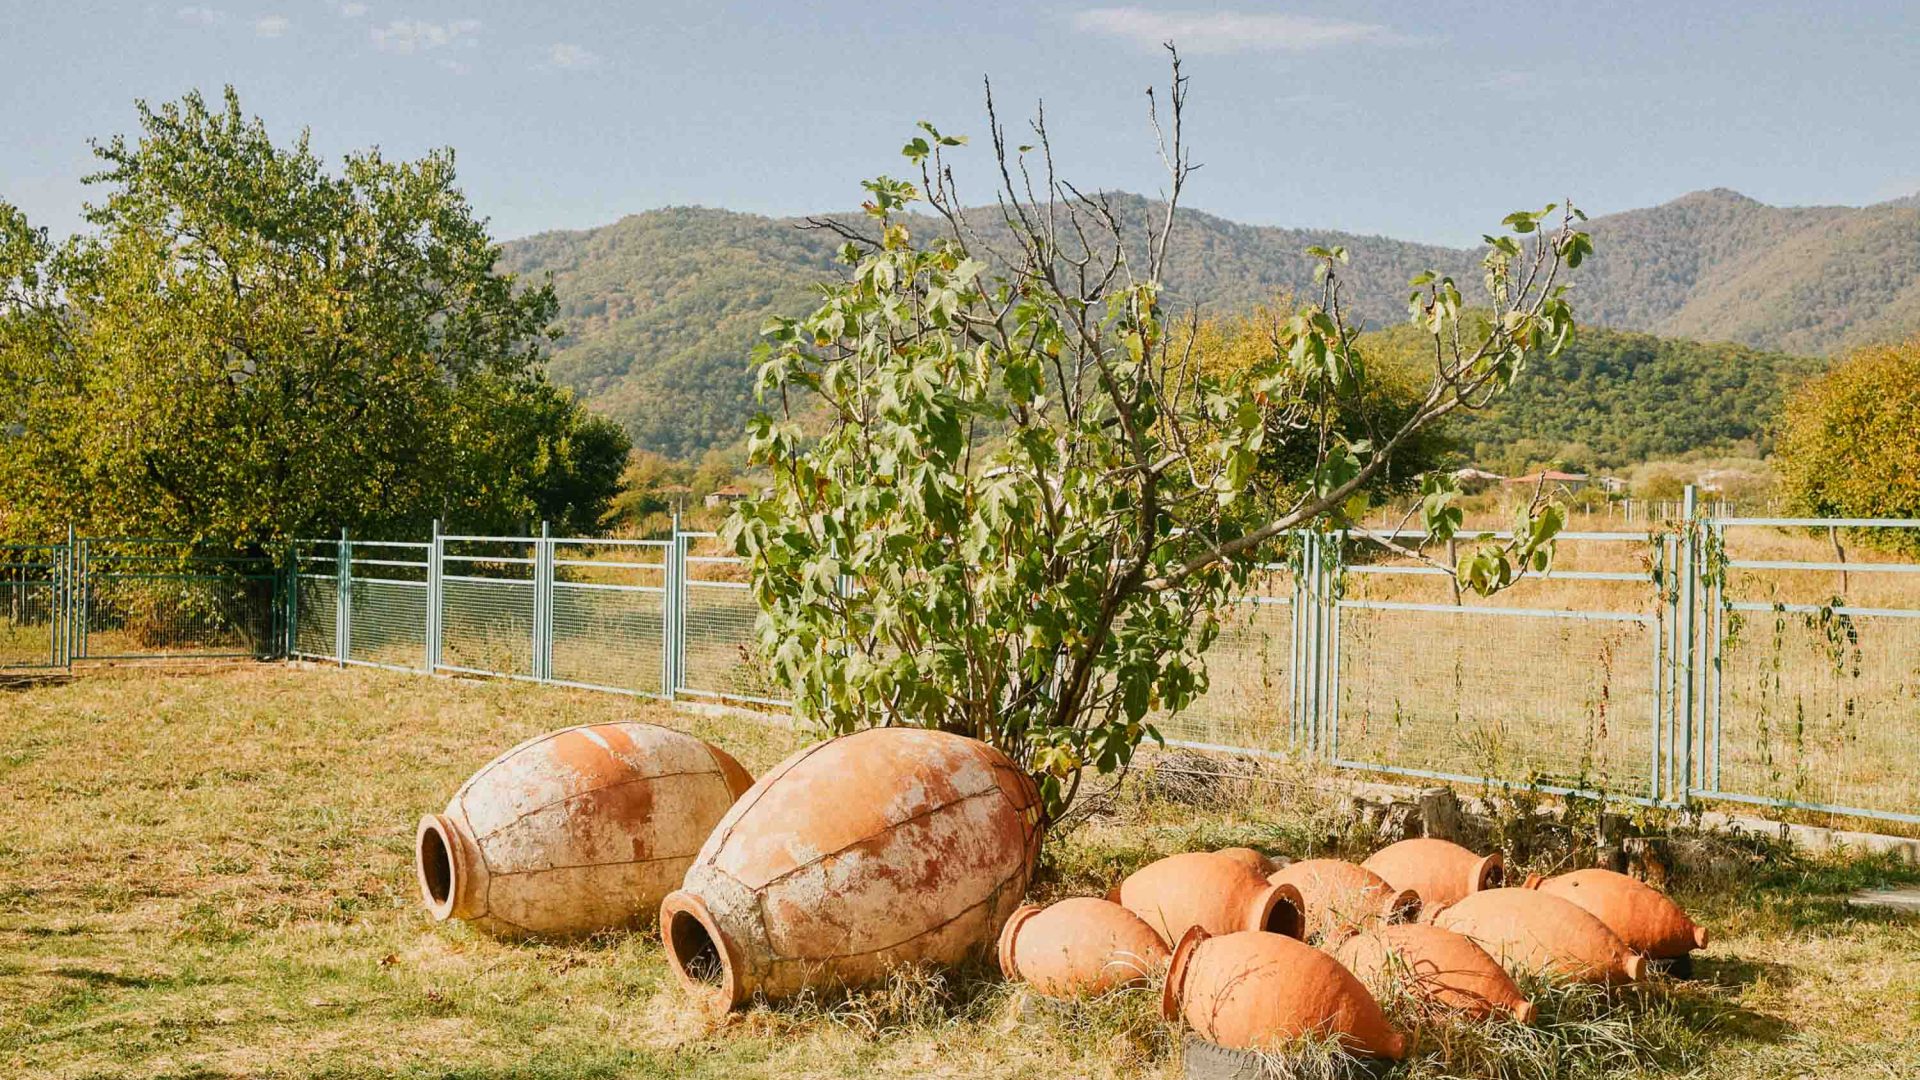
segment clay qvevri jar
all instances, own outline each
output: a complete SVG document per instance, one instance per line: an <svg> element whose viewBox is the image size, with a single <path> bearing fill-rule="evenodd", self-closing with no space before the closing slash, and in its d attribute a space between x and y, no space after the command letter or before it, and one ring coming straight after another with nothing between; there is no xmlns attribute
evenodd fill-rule
<svg viewBox="0 0 1920 1080"><path fill-rule="evenodd" d="M1529 878L1525 886L1570 901L1590 913L1615 932L1630 949L1653 958L1673 960L1708 945L1708 930L1694 923L1678 905L1659 891L1631 877L1609 870L1596 868L1575 871L1545 879Z"/></svg>
<svg viewBox="0 0 1920 1080"><path fill-rule="evenodd" d="M1336 1037L1352 1052L1394 1059L1404 1056L1406 1038L1392 1028L1372 995L1354 975L1326 953L1287 936L1258 931L1242 931L1214 937L1198 926L1184 936L1171 961L1163 993L1162 1011L1167 1020L1182 1018L1198 1035L1221 1046L1237 1049L1275 1049L1306 1036Z"/></svg>
<svg viewBox="0 0 1920 1080"><path fill-rule="evenodd" d="M1003 924L1020 904L1040 842L1038 793L1028 776L1002 753L982 742L934 730L896 727L866 730L810 746L780 763L748 791L714 829L677 890L661 903L661 927L667 955L682 984L714 1005L737 1007L756 994L777 1000L811 986L864 984L908 963L952 963L991 949Z"/></svg>
<svg viewBox="0 0 1920 1080"><path fill-rule="evenodd" d="M1230 847L1217 850L1215 854L1235 859L1264 875L1269 875L1278 868L1273 859L1255 849L1247 847Z"/></svg>
<svg viewBox="0 0 1920 1080"><path fill-rule="evenodd" d="M1361 864L1397 889L1411 889L1419 895L1424 908L1433 911L1454 903L1475 892L1501 886L1503 878L1503 858L1497 851L1483 857L1457 844L1433 838L1417 838L1398 842L1381 849Z"/></svg>
<svg viewBox="0 0 1920 1080"><path fill-rule="evenodd" d="M707 836L753 779L728 754L690 735L645 723L619 722L561 729L520 743L481 768L459 788L442 813L424 815L416 833L416 870L422 898L436 920L459 919L496 936L567 936L649 924L662 898L678 884Z"/></svg>
<svg viewBox="0 0 1920 1080"><path fill-rule="evenodd" d="M1501 888L1478 892L1441 911L1435 924L1470 938L1507 967L1526 972L1547 972L1576 982L1617 983L1637 980L1644 972L1645 958L1634 953L1601 921L1577 905L1556 896L1521 888Z"/></svg>
<svg viewBox="0 0 1920 1080"><path fill-rule="evenodd" d="M1335 951L1336 958L1370 988L1383 988L1391 981L1442 1006L1475 1017L1486 1017L1498 1009L1522 1023L1532 1023L1536 1007L1524 998L1507 972L1486 951L1460 933L1420 923L1384 927L1347 938Z"/></svg>
<svg viewBox="0 0 1920 1080"><path fill-rule="evenodd" d="M1199 926L1216 935L1245 930L1263 930L1299 939L1305 932L1304 903L1297 889L1290 885L1270 883L1263 875L1238 858L1211 852L1193 852L1166 857L1139 869L1125 879L1111 897L1138 916L1170 946L1178 942L1190 927Z"/></svg>
<svg viewBox="0 0 1920 1080"><path fill-rule="evenodd" d="M1325 936L1345 933L1383 923L1403 923L1419 916L1420 896L1410 889L1397 890L1376 874L1356 864L1336 859L1309 859L1294 863L1269 875L1269 882L1292 884L1303 898L1311 932Z"/></svg>
<svg viewBox="0 0 1920 1080"><path fill-rule="evenodd" d="M1044 908L1030 905L1019 908L1007 922L999 939L998 958L1001 971L1009 980L1023 980L1044 996L1065 998L1095 996L1121 987L1143 984L1153 970L1166 964L1170 950L1149 926L1122 906L1103 899L1084 897L1063 900Z"/></svg>

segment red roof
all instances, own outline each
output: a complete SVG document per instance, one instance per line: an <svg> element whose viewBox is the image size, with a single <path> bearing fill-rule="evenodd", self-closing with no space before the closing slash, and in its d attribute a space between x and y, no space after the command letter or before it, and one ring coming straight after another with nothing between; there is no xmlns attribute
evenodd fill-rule
<svg viewBox="0 0 1920 1080"><path fill-rule="evenodd" d="M1583 482L1589 479L1588 474L1577 474L1551 470L1546 470L1542 472L1511 478L1505 481L1508 484L1538 484L1542 482Z"/></svg>

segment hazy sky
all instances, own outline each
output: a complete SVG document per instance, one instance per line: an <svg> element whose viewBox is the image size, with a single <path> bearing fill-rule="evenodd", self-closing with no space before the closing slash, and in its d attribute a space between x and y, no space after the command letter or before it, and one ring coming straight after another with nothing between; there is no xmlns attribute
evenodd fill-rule
<svg viewBox="0 0 1920 1080"><path fill-rule="evenodd" d="M133 129L133 99L163 100L229 83L282 140L306 126L328 158L370 144L407 157L439 144L456 148L464 187L500 237L599 224L658 205L699 204L781 214L855 205L859 178L903 166L896 152L920 117L955 132L985 135L980 77L991 74L1006 117L1023 118L1044 97L1063 171L1082 186L1153 192L1162 180L1145 123L1143 88L1166 75L1157 41L1181 42L1192 81L1190 136L1199 162L1188 204L1246 222L1337 228L1453 243L1469 242L1508 210L1570 195L1596 213L1653 204L1702 187L1727 186L1776 204L1869 203L1920 191L1920 4L1887 2L1459 4L1311 3L897 3L573 2L497 4L476 0L200 0L189 4L0 0L0 193L59 234L78 228L90 138ZM960 158L963 190L989 195L982 138Z"/></svg>

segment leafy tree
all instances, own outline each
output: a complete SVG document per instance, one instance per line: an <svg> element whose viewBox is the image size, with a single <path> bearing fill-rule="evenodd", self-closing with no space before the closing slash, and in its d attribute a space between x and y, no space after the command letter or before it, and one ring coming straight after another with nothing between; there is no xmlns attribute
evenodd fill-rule
<svg viewBox="0 0 1920 1080"><path fill-rule="evenodd" d="M349 526L362 533L418 535L436 515L466 529L506 529L548 517L569 530L593 528L604 509L629 446L624 432L584 410L542 375L543 347L556 306L550 288L523 288L493 269L500 252L456 186L451 152L434 152L415 162L390 162L375 150L346 157L340 175L329 175L303 135L289 147L276 146L230 90L217 110L194 94L155 109L139 105L141 135L95 144L105 198L87 212L95 232L54 247L10 206L0 218L7 300L0 332L0 500L18 509L23 527L49 531L70 520L90 530L177 534L249 546Z"/></svg>
<svg viewBox="0 0 1920 1080"><path fill-rule="evenodd" d="M1198 320L1178 328L1171 347L1176 354L1191 351L1194 367L1211 378L1228 378L1269 364L1280 336L1292 315L1290 297L1281 297L1246 312ZM1335 402L1331 424L1338 437L1347 441L1378 440L1401 429L1418 410L1427 384L1417 358L1371 348L1370 335L1362 335L1356 351L1370 364L1370 377L1358 393ZM1418 488L1420 476L1442 465L1456 447L1442 424L1419 428L1400 443L1385 466L1370 480L1367 491L1383 494L1402 494ZM1261 479L1282 487L1311 472L1320 451L1319 432L1286 424L1284 414L1275 412L1259 456Z"/></svg>
<svg viewBox="0 0 1920 1080"><path fill-rule="evenodd" d="M631 452L619 479L619 491L612 500L606 513L606 521L632 526L652 515L671 512L676 504L667 489L685 485L689 467L650 450L636 449Z"/></svg>
<svg viewBox="0 0 1920 1080"><path fill-rule="evenodd" d="M762 647L805 718L836 731L889 723L936 727L992 741L1037 774L1051 815L1063 813L1087 773L1123 770L1158 710L1183 709L1206 687L1205 651L1217 636L1227 601L1295 529L1340 521L1401 447L1443 416L1490 401L1537 356L1562 349L1573 329L1561 274L1591 250L1571 210L1514 213L1484 251L1482 272L1493 317L1484 334L1469 335L1461 290L1451 276L1415 276L1408 308L1433 341L1429 382L1406 422L1375 440L1347 436L1337 419L1373 392L1373 375L1343 314L1344 250L1317 247L1318 296L1279 326L1263 362L1223 376L1209 375L1178 349L1162 280L1176 240L1174 211L1192 169L1180 134L1187 89L1176 58L1164 140L1169 196L1154 229L1134 244L1108 202L1055 177L1044 123L1035 122L1032 146L1010 147L987 99L1004 213L990 236L960 208L943 151L963 141L927 125L903 150L920 182L883 177L866 182L866 227L819 221L840 238L847 272L809 316L770 321L757 386L770 411L750 425L750 454L775 480L769 495L741 503L726 533L752 565ZM1487 592L1547 563L1562 514L1554 507L1523 507L1513 541L1472 545L1457 570L1464 584ZM1261 479L1261 457L1275 428L1312 433L1313 462L1275 484ZM1428 486L1421 516L1433 538L1452 536L1461 516L1442 480ZM940 225L916 235L905 211L923 201ZM821 409L830 420L819 434L800 421Z"/></svg>
<svg viewBox="0 0 1920 1080"><path fill-rule="evenodd" d="M1796 511L1815 516L1920 518L1920 340L1919 336L1899 344L1869 347L1856 351L1824 375L1810 381L1788 401L1783 416L1776 463L1783 491ZM1878 538L1920 551L1920 536Z"/></svg>

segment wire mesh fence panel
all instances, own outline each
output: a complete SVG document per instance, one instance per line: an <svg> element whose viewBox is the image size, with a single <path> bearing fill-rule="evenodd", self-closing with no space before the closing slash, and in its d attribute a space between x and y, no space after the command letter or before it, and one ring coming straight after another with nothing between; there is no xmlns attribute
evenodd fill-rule
<svg viewBox="0 0 1920 1080"><path fill-rule="evenodd" d="M539 567L543 565L541 541L528 537L443 536L439 553L439 667L463 672L526 678L537 678L536 627L540 612Z"/></svg>
<svg viewBox="0 0 1920 1080"><path fill-rule="evenodd" d="M533 639L535 592L532 581L446 576L442 579L442 667L476 673L528 677L533 676Z"/></svg>
<svg viewBox="0 0 1920 1080"><path fill-rule="evenodd" d="M58 578L64 562L65 548L55 545L0 545L0 670L62 666L62 594Z"/></svg>
<svg viewBox="0 0 1920 1080"><path fill-rule="evenodd" d="M664 594L660 588L558 583L554 587L552 680L561 682L654 695L663 693Z"/></svg>
<svg viewBox="0 0 1920 1080"><path fill-rule="evenodd" d="M84 606L86 621L81 629L79 659L129 659L191 656L258 656L272 653L273 585L272 577L244 578L117 574L90 574L86 580Z"/></svg>
<svg viewBox="0 0 1920 1080"><path fill-rule="evenodd" d="M295 575L293 605L295 617L293 650L298 656L339 660L338 641L338 579L333 573L302 573Z"/></svg>
<svg viewBox="0 0 1920 1080"><path fill-rule="evenodd" d="M425 581L362 578L357 573L350 583L350 620L348 661L391 667L422 669L426 667L427 645L428 586Z"/></svg>
<svg viewBox="0 0 1920 1080"><path fill-rule="evenodd" d="M746 584L738 582L688 580L684 584L684 631L682 675L679 693L723 697L772 704L785 703L785 690L778 686L760 653L754 628L759 609Z"/></svg>
<svg viewBox="0 0 1920 1080"><path fill-rule="evenodd" d="M1888 616L1836 613L1831 609L1748 612L1741 630L1723 645L1717 757L1707 764L1716 791L1793 803L1920 814L1920 612Z"/></svg>
<svg viewBox="0 0 1920 1080"><path fill-rule="evenodd" d="M1739 520L1719 525L1725 559L1725 584L1708 602L1710 663L1697 766L1704 794L1742 801L1834 809L1920 822L1920 649L1920 527L1890 523L1871 526L1746 524Z"/></svg>
<svg viewBox="0 0 1920 1080"><path fill-rule="evenodd" d="M553 541L551 618L549 678L554 682L654 696L665 696L667 558L672 542L652 540L566 540Z"/></svg>
<svg viewBox="0 0 1920 1080"><path fill-rule="evenodd" d="M1261 581L1260 595L1244 597L1223 614L1220 635L1204 656L1209 683L1207 692L1179 713L1157 717L1153 723L1167 741L1281 754L1292 749L1294 608L1290 575L1270 575Z"/></svg>
<svg viewBox="0 0 1920 1080"><path fill-rule="evenodd" d="M350 541L343 546L348 570L345 662L422 671L428 667L430 583L433 545L426 543L386 541Z"/></svg>
<svg viewBox="0 0 1920 1080"><path fill-rule="evenodd" d="M276 654L278 570L269 558L201 553L182 541L92 538L80 541L78 557L80 616L77 626L76 659L135 659L181 657L250 657Z"/></svg>
<svg viewBox="0 0 1920 1080"><path fill-rule="evenodd" d="M1650 792L1660 691L1654 653L1657 625L1652 616L1565 613L1466 607L1444 610L1406 610L1351 601L1339 605L1337 625L1337 685L1332 754L1335 763L1409 774L1526 783L1646 797Z"/></svg>

